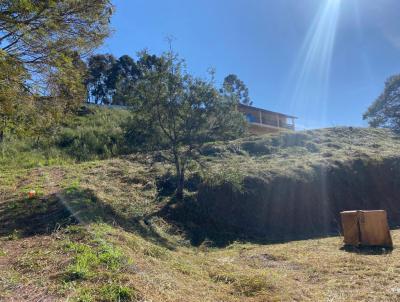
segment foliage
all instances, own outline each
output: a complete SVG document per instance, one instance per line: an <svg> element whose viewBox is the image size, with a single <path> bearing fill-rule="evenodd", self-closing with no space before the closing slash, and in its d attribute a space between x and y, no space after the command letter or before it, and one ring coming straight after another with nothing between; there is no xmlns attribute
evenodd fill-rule
<svg viewBox="0 0 400 302"><path fill-rule="evenodd" d="M88 100L96 104L108 104L112 103L112 95L109 88L109 78L116 61L115 57L111 55L103 55L99 54L90 57L88 61L88 77L86 83L88 91Z"/></svg>
<svg viewBox="0 0 400 302"><path fill-rule="evenodd" d="M94 113L83 117L79 117L72 123L67 126L61 128L55 135L55 145L59 147L64 152L70 156L80 161L98 158L107 158L117 155L124 154L128 151L123 131L122 124L129 116L128 111L114 109L108 110L103 110L99 109L94 111Z"/></svg>
<svg viewBox="0 0 400 302"><path fill-rule="evenodd" d="M31 71L40 75L50 67L57 63L57 54L67 51L75 51L80 54L88 52L98 46L109 33L109 19L112 13L112 4L107 0L72 1L68 0L59 1L53 0L44 1L28 0L5 0L0 3L0 34L1 48L5 53L25 66Z"/></svg>
<svg viewBox="0 0 400 302"><path fill-rule="evenodd" d="M6 132L15 132L16 130L20 130L20 124L24 117L23 112L27 111L30 106L29 100L30 101L29 95L23 87L22 83L27 80L27 75L23 65L14 59L8 56L5 52L0 50L0 126L0 144L3 140Z"/></svg>
<svg viewBox="0 0 400 302"><path fill-rule="evenodd" d="M389 128L397 132L400 132L400 75L396 75L391 77L386 81L385 88L383 92L373 104L369 107L367 111L363 117L372 127L382 127Z"/></svg>
<svg viewBox="0 0 400 302"><path fill-rule="evenodd" d="M207 81L193 77L186 72L183 61L174 53L168 52L161 57L161 63L153 69L144 70L141 78L136 85L135 98L139 105L133 112L133 117L127 127L127 134L132 144L142 145L149 150L169 150L164 154L164 158L175 166L177 178L177 199L182 198L186 169L189 161L198 158L201 147L207 142L216 140L233 139L243 132L245 123L242 115L235 110L236 102L223 96L215 89L212 81Z"/></svg>
<svg viewBox="0 0 400 302"><path fill-rule="evenodd" d="M122 126L130 115L129 111L117 109L95 108L88 106L81 109L81 116L76 116L63 122L56 128L52 127L53 131L47 131L47 135L40 135L39 131L36 136L6 137L0 147L0 165L8 165L29 167L56 164L62 164L68 162L110 158L110 157L128 153L133 150L126 142ZM53 114L60 117L57 110L51 110L52 106L49 106L46 110L47 114ZM47 127L46 115L40 116L43 129Z"/></svg>
<svg viewBox="0 0 400 302"><path fill-rule="evenodd" d="M129 98L130 93L135 87L136 82L140 76L140 72L139 68L136 63L132 58L127 55L124 55L117 60L112 69L109 79L109 85L113 92L114 91L113 101L112 103L116 105L127 105Z"/></svg>
<svg viewBox="0 0 400 302"><path fill-rule="evenodd" d="M54 101L62 106L62 113L72 112L79 108L86 99L86 91L83 79L86 77L86 65L77 52L66 52L61 53L56 56L57 59L49 74L47 82L49 84L50 94Z"/></svg>
<svg viewBox="0 0 400 302"><path fill-rule="evenodd" d="M252 101L250 99L249 95L249 91L247 87L242 80L240 80L235 74L231 74L227 76L226 76L224 80L222 90L221 88L221 93L230 98L234 99L238 102L247 105L252 105Z"/></svg>
<svg viewBox="0 0 400 302"><path fill-rule="evenodd" d="M137 82L147 70L151 70L157 67L160 63L160 58L154 55L150 55L145 51L139 53L139 60L135 61L131 56L124 55L117 59L113 55L105 54L98 54L89 58L88 63L88 76L86 84L87 86L89 101L96 104L131 105L134 100L132 95L134 91Z"/></svg>
<svg viewBox="0 0 400 302"><path fill-rule="evenodd" d="M210 187L219 186L226 184L230 184L235 191L244 192L244 187L243 182L245 177L240 169L240 165L237 160L233 159L225 165L220 166L214 171L210 170L206 176L203 184L210 186Z"/></svg>
<svg viewBox="0 0 400 302"><path fill-rule="evenodd" d="M59 1L53 0L44 1L30 0L5 0L0 2L0 65L1 69L0 82L0 114L3 122L0 131L1 135L13 128L30 125L24 129L31 130L36 134L46 132L49 127L60 121L60 116L64 116L74 110L85 98L84 82L85 68L81 57L100 45L103 40L109 33L109 20L112 13L112 6L109 0L72 1L68 0Z"/></svg>
<svg viewBox="0 0 400 302"><path fill-rule="evenodd" d="M33 103L34 107L31 111L30 118L31 122L28 129L28 133L38 141L42 136L51 134L55 135L57 131L57 127L63 122L68 122L71 113L75 113L85 100L86 91L83 79L85 78L86 72L86 65L76 52L70 54L66 52L58 55L58 61L48 74L48 85L50 96L35 96Z"/></svg>

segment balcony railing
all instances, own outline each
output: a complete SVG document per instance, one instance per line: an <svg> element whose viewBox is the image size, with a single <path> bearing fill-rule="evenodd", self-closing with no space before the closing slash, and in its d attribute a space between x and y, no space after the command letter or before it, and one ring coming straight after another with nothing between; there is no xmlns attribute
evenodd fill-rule
<svg viewBox="0 0 400 302"><path fill-rule="evenodd" d="M295 128L294 124L283 123L279 123L271 121L272 122L266 121L261 122L263 123L255 122L251 122L249 123L258 126L265 127L282 128L291 130L295 130Z"/></svg>

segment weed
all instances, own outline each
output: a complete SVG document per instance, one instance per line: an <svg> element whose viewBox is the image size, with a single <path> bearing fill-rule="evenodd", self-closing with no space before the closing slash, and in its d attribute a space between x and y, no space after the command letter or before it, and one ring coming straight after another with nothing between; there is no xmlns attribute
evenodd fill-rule
<svg viewBox="0 0 400 302"><path fill-rule="evenodd" d="M92 291L92 290L86 288L82 288L84 289L79 290L77 295L74 300L74 301L79 302L92 302L96 299Z"/></svg>
<svg viewBox="0 0 400 302"><path fill-rule="evenodd" d="M270 274L264 273L260 273L256 274L248 274L236 276L235 280L233 283L234 290L239 294L248 297L255 296L263 292L272 292L276 290L277 286L273 280Z"/></svg>
<svg viewBox="0 0 400 302"><path fill-rule="evenodd" d="M99 244L97 248L98 258L100 262L101 263L105 265L108 270L116 271L121 268L125 261L125 259L121 251L103 240L97 240L98 244Z"/></svg>
<svg viewBox="0 0 400 302"><path fill-rule="evenodd" d="M85 227L80 225L70 225L63 230L64 234L68 235L69 237L74 239L75 240L86 238L89 235Z"/></svg>
<svg viewBox="0 0 400 302"><path fill-rule="evenodd" d="M146 246L145 246L143 251L144 255L159 259L164 259L168 258L169 254L167 249L156 245L150 244Z"/></svg>
<svg viewBox="0 0 400 302"><path fill-rule="evenodd" d="M211 186L217 186L225 184L231 184L232 188L240 192L244 191L243 181L245 176L242 169L240 163L233 159L229 164L223 164L217 167L217 169L209 171L209 174L205 178L205 183Z"/></svg>
<svg viewBox="0 0 400 302"><path fill-rule="evenodd" d="M65 276L65 280L68 281L78 280L85 279L89 278L95 274L93 268L98 264L99 260L97 256L93 251L91 247L85 244L77 243L70 243L67 245L67 249L75 252L75 256L73 260L73 263L68 266Z"/></svg>
<svg viewBox="0 0 400 302"><path fill-rule="evenodd" d="M89 279L95 275L101 265L107 271L116 272L129 262L120 250L113 245L102 238L104 225L100 225L95 228L91 235L92 238L88 244L84 243L72 242L70 241L65 244L65 248L68 252L72 252L74 255L73 261L68 267L65 274L65 280L68 281ZM78 234L81 232L78 227L72 228L70 226L69 230Z"/></svg>
<svg viewBox="0 0 400 302"><path fill-rule="evenodd" d="M191 276L189 275L194 275L198 274L197 267L194 266L189 263L181 261L178 261L174 263L173 262L172 267L173 269L185 275Z"/></svg>
<svg viewBox="0 0 400 302"><path fill-rule="evenodd" d="M22 235L20 231L19 230L15 230L10 234L9 234L7 238L9 239L7 240L16 240L20 239Z"/></svg>
<svg viewBox="0 0 400 302"><path fill-rule="evenodd" d="M100 288L100 296L101 294L100 300L106 302L126 302L131 301L135 298L135 294L134 290L125 286L122 286L118 284L113 283L111 284L107 284Z"/></svg>
<svg viewBox="0 0 400 302"><path fill-rule="evenodd" d="M18 286L21 282L22 277L20 273L14 270L6 271L3 269L2 273L0 275L0 289L5 289L3 290L6 291L12 291L13 289L18 287ZM2 291L0 290L0 301L2 301Z"/></svg>

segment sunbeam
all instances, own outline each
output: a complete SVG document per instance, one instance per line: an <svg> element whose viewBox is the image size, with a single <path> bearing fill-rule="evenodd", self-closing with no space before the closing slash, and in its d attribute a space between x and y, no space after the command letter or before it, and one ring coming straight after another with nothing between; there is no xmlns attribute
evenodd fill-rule
<svg viewBox="0 0 400 302"><path fill-rule="evenodd" d="M329 87L329 80L335 39L340 10L341 0L325 0L321 5L304 41L299 57L294 69L291 82L295 83L291 99L292 111L304 114L303 118L306 122L309 117L306 113L315 113L315 109L319 111L320 123L324 122L326 117L327 95Z"/></svg>

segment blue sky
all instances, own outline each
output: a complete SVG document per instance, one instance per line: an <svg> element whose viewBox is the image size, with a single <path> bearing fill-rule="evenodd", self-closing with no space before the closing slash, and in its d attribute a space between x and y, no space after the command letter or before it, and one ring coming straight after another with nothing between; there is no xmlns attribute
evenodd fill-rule
<svg viewBox="0 0 400 302"><path fill-rule="evenodd" d="M400 72L400 0L393 0L115 0L116 12L112 20L114 33L99 51L120 55L127 54L134 56L138 50L146 48L151 52L159 54L168 48L165 37L174 36L174 48L187 62L189 71L197 76L206 77L209 67L216 68L218 85L228 73L235 73L246 83L255 106L298 116L300 128L328 127L342 125L363 126L362 114L383 89L386 78Z"/></svg>

